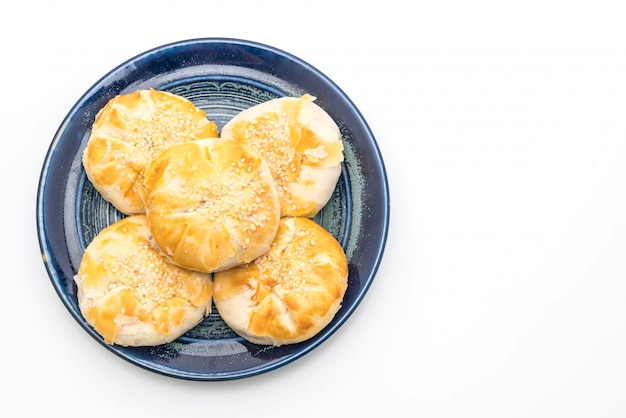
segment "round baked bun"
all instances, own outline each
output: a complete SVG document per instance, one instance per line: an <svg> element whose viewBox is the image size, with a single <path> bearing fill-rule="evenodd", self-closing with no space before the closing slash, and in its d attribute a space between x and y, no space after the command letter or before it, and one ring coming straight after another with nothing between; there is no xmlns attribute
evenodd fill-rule
<svg viewBox="0 0 626 418"><path fill-rule="evenodd" d="M166 150L151 163L145 175L145 189L146 214L155 240L164 254L170 261L183 267L204 272L213 272L249 262L267 251L276 234L280 218L280 205L277 192L267 163L257 151L243 144L215 138L208 138L172 146Z"/></svg>
<svg viewBox="0 0 626 418"><path fill-rule="evenodd" d="M264 102L242 111L233 117L221 130L220 137L248 144L261 152L268 162L277 186L281 202L281 216L313 217L324 207L331 197L341 173L341 164L343 160L343 145L340 131L334 120L320 107L314 103L315 98L307 94L299 98L289 97L279 98Z"/></svg>
<svg viewBox="0 0 626 418"><path fill-rule="evenodd" d="M191 271L171 264L162 257L152 240L145 214L126 217L102 230L86 248L74 280L78 290L77 296L80 310L85 319L103 338L106 343L124 346L152 346L171 342L199 323L211 310L213 285L211 275Z"/></svg>
<svg viewBox="0 0 626 418"><path fill-rule="evenodd" d="M218 137L217 125L212 121L207 120L205 112L198 108L185 98L163 91L150 89L136 91L114 97L98 112L87 144L82 156L82 160L87 177L104 198L125 214L144 213L144 207L139 190L144 172L150 161L166 148L173 144L206 137Z"/></svg>
<svg viewBox="0 0 626 418"><path fill-rule="evenodd" d="M304 217L287 217L282 219L277 235L269 251L251 263L214 274L214 303L223 320L240 336L253 343L277 346L305 341L320 332L332 319L340 308L347 286L348 269L346 257L340 245L332 235L312 220Z"/></svg>

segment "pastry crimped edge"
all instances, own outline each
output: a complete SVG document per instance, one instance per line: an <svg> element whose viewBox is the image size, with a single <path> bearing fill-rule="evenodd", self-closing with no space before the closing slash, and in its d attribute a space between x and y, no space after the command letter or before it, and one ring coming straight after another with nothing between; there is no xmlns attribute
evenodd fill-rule
<svg viewBox="0 0 626 418"><path fill-rule="evenodd" d="M348 266L345 254L340 244L329 232L307 217L283 217L273 245L267 253L248 264L214 274L214 303L223 320L239 335L246 340L258 344L278 346L305 341L315 336L330 323L340 308L348 285Z"/></svg>
<svg viewBox="0 0 626 418"><path fill-rule="evenodd" d="M74 279L77 286L77 297L80 311L84 318L107 343L125 346L153 346L171 342L201 322L211 312L213 287L211 275L188 270L167 262L161 255L152 238L145 214L127 216L100 231L86 248Z"/></svg>
<svg viewBox="0 0 626 418"><path fill-rule="evenodd" d="M255 149L237 142L215 138L207 138L172 146L153 160L146 172L144 185L146 212L152 233L163 254L173 263L202 272L215 272L249 262L268 250L277 232L280 220L280 204L277 191L266 161Z"/></svg>
<svg viewBox="0 0 626 418"><path fill-rule="evenodd" d="M323 109L314 102L316 98L308 94L298 97L283 97L270 100L243 110L237 114L221 129L220 137L246 143L258 149L267 160L277 185L281 202L281 216L295 216L314 217L326 204L330 199L341 174L343 157L343 144L340 129L332 117Z"/></svg>
<svg viewBox="0 0 626 418"><path fill-rule="evenodd" d="M169 92L152 89L144 89L118 95L109 100L96 116L87 144L82 155L82 161L87 177L99 193L109 202L124 214L144 213L144 206L140 195L143 173L152 159L165 149L173 144L206 137L216 137L218 133L216 124L206 118L206 113L184 97Z"/></svg>

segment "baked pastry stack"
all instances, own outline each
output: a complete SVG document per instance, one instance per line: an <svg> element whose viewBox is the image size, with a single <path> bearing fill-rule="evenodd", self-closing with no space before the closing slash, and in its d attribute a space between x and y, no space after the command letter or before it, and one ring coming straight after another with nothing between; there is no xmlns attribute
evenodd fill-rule
<svg viewBox="0 0 626 418"><path fill-rule="evenodd" d="M348 269L346 257L341 246L330 233L311 220L329 201L339 179L343 157L343 145L339 128L334 121L322 108L315 104L313 96L306 94L298 98L286 97L271 100L241 111L222 128L221 137L248 145L258 150L268 162L280 199L282 217L278 232L268 252L250 263L214 274L214 302L224 321L238 334L251 342L276 346L301 342L313 337L329 323L339 309L347 287Z"/></svg>
<svg viewBox="0 0 626 418"><path fill-rule="evenodd" d="M112 99L98 116L82 159L88 178L106 199L128 216L100 232L86 249L75 279L81 313L107 343L136 346L168 343L193 327L210 311L212 301L225 322L244 339L257 344L282 345L300 342L313 337L330 322L340 308L347 287L348 267L345 252L333 236L312 220L330 199L340 174L343 150L339 129L330 116L313 102L313 96L274 99L241 112L225 125L219 139L213 122L207 120L205 114L183 98L154 90L143 90Z"/></svg>

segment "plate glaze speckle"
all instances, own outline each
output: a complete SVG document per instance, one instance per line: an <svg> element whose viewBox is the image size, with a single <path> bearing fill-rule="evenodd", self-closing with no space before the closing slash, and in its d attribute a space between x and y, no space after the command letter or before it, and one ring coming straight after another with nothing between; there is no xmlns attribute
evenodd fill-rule
<svg viewBox="0 0 626 418"><path fill-rule="evenodd" d="M56 292L70 313L88 333L110 351L133 364L157 373L181 379L209 381L243 378L276 369L301 357L329 338L353 313L371 285L383 255L389 225L389 191L383 160L372 132L356 107L337 85L312 66L292 55L269 46L242 40L209 38L184 41L162 46L136 56L109 72L81 97L65 118L53 139L42 168L39 184L37 207L37 225L42 258ZM102 198L86 178L81 162L81 156L97 112L114 96L146 88L165 90L185 97L206 112L208 118L216 122L219 129L241 110L274 98L309 93L317 98L316 103L326 110L340 126L345 152L342 174L330 201L314 219L331 232L343 246L349 261L348 288L341 308L329 325L313 338L302 343L277 347L252 344L238 336L224 323L216 309L197 326L172 343L154 347L124 347L108 344L86 323L79 310L73 279L85 248L100 230L125 216Z"/></svg>

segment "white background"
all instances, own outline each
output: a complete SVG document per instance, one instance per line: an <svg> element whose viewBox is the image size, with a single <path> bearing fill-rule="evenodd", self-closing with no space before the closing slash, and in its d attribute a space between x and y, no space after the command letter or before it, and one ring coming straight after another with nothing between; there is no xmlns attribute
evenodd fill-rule
<svg viewBox="0 0 626 418"><path fill-rule="evenodd" d="M22 1L0 5L0 94L3 286L0 307L2 350L0 415L81 417L142 416L313 417L358 416L419 417L626 417L626 16L624 1L356 1L133 1ZM385 255L373 285L354 315L324 344L296 362L261 376L228 382L191 382L155 375L115 357L84 332L65 309L47 277L39 251L35 221L35 202L39 173L50 143L65 115L87 89L115 66L145 50L171 42L200 37L233 37L265 43L299 56L332 78L356 104L374 132L387 167L391 197L391 224Z"/></svg>

